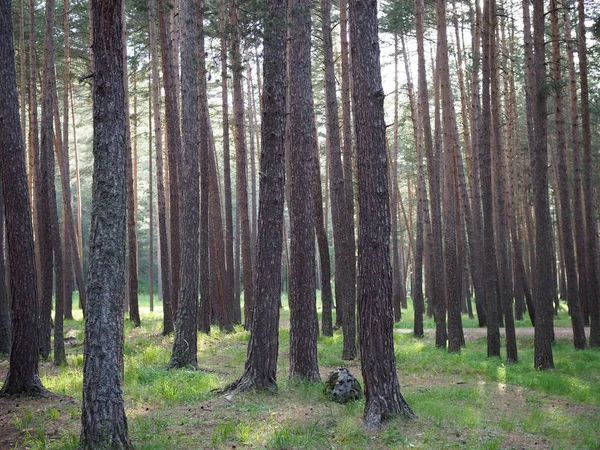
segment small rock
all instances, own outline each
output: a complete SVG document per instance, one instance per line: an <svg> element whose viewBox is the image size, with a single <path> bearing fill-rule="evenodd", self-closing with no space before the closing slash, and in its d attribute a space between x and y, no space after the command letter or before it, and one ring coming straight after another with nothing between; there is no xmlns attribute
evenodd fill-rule
<svg viewBox="0 0 600 450"><path fill-rule="evenodd" d="M361 399L362 391L360 384L347 368L339 367L330 373L325 383L325 391L332 400L339 403L346 403L349 401Z"/></svg>

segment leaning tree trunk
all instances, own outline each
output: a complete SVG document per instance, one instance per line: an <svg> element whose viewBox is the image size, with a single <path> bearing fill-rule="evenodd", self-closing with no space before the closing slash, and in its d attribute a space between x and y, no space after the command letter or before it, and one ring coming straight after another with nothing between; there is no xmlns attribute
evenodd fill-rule
<svg viewBox="0 0 600 450"><path fill-rule="evenodd" d="M359 197L358 282L358 303L360 330L359 334L362 372L365 385L365 425L371 429L379 427L382 421L391 415L402 413L408 417L415 417L401 393L396 371L393 337L392 282L389 249L390 218L386 152L385 147L384 95L382 86L379 57L377 8L376 3L369 3L358 0L350 0L350 28L352 43L353 79L353 107L357 143L358 193Z"/></svg>
<svg viewBox="0 0 600 450"><path fill-rule="evenodd" d="M286 24L286 4L278 0L265 0L264 33L264 79L262 105L261 149L257 248L256 299L247 356L244 373L240 379L224 389L241 391L251 389L277 389L276 376L278 354L279 304L281 288L281 260L283 241L284 173L284 146L286 89L285 85L286 71L285 52Z"/></svg>
<svg viewBox="0 0 600 450"><path fill-rule="evenodd" d="M93 93L94 155L94 169L92 193L92 210L88 280L88 300L85 333L82 420L80 449L110 448L115 449L130 449L123 397L123 322L126 210L125 154L127 150L125 137L126 131L121 30L121 3L92 0L94 39L92 48L95 67Z"/></svg>
<svg viewBox="0 0 600 450"><path fill-rule="evenodd" d="M36 271L34 256L34 241L25 160L25 147L19 121L18 100L11 14L11 2L7 0L0 0L0 84L3 88L0 94L0 109L2 116L0 123L0 137L4 150L0 152L0 170L2 182L8 250L8 262L10 277L10 291L12 318L12 344L7 377L0 391L0 395L25 394L35 395L45 392L38 374L39 349L37 336L38 332L38 319Z"/></svg>

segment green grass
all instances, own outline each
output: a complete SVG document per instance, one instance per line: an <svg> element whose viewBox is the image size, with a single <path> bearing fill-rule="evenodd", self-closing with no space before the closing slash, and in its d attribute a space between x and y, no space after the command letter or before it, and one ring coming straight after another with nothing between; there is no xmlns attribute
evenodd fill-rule
<svg viewBox="0 0 600 450"><path fill-rule="evenodd" d="M403 394L419 418L413 421L400 418L392 419L376 432L366 431L361 422L365 399L344 405L333 404L324 394L322 384L287 380L289 353L289 329L280 329L278 367L279 390L276 394L253 392L226 399L212 391L241 376L250 334L238 326L235 333L221 333L216 327L210 335L200 335L198 339L198 358L200 370L166 370L173 343L173 336L162 337L162 304L155 302L155 312L149 312L147 295L140 295L142 328L135 328L126 320L124 354L124 393L131 438L137 449L252 448L287 449L385 449L389 448L456 449L544 448L565 449L597 449L600 442L600 350L575 351L569 339L559 339L553 344L555 371L535 371L533 367L533 337L519 337L519 363L506 365L502 358L487 358L486 339L469 340L460 354L450 354L435 347L432 333L418 339L407 333L396 333L394 337L399 377ZM44 385L52 391L75 399L66 405L59 399L41 404L32 401L14 413L11 425L21 433L17 448L50 449L75 449L78 445L83 363L83 325L80 312L75 310L75 320L65 322L68 367L55 368L48 362L41 365L40 371ZM359 361L342 361L342 333L337 330L332 337L319 336L318 353L322 376L337 366L348 366L362 384ZM412 310L405 311L396 328L412 328ZM290 323L286 297L283 297L282 324ZM556 325L569 326L567 314L562 310ZM464 327L477 326L476 321L463 317ZM433 321L426 319L424 328L434 328Z"/></svg>

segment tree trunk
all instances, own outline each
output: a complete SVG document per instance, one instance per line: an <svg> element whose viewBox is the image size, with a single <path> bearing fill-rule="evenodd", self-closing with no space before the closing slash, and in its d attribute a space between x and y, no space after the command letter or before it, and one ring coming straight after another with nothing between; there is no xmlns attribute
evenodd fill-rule
<svg viewBox="0 0 600 450"><path fill-rule="evenodd" d="M93 103L94 107L94 169L92 199L92 216L88 278L88 300L85 329L82 423L80 449L94 449L106 447L114 449L130 449L123 397L123 315L125 279L126 182L125 178L126 152L126 123L123 75L121 3L92 0L94 39L93 45L94 71Z"/></svg>
<svg viewBox="0 0 600 450"><path fill-rule="evenodd" d="M576 249L578 276L578 293L582 310L582 315L585 323L588 297L587 292L587 270L586 255L587 249L585 235L584 210L583 212L581 170L581 151L579 129L577 87L570 22L570 18L567 7L564 10L564 25L567 53L567 61L569 72L571 118L572 154L573 179L574 237Z"/></svg>
<svg viewBox="0 0 600 450"><path fill-rule="evenodd" d="M227 278L226 283L233 291L234 285L234 262L233 239L233 214L232 199L230 155L229 114L227 58L228 33L227 24L227 9L228 1L222 0L220 6L220 22L221 44L220 50L221 66L221 80L223 135L223 149L225 213L225 254L227 273ZM241 315L240 306L236 296L231 295L232 304L230 305L233 323L237 324L241 323Z"/></svg>
<svg viewBox="0 0 600 450"><path fill-rule="evenodd" d="M491 55L490 32L492 17L495 13L492 8L491 0L485 0L483 9L482 54L482 106L481 125L479 129L480 179L482 196L484 235L484 283L486 294L487 338L487 357L500 356L500 336L499 329L500 315L498 309L497 287L498 283L494 227L493 196L492 186L491 133Z"/></svg>
<svg viewBox="0 0 600 450"><path fill-rule="evenodd" d="M397 322L401 320L402 293L402 277L400 271L400 264L398 242L399 227L398 226L398 186L397 161L399 142L399 100L398 67L398 36L396 32L394 35L394 82L395 87L394 92L394 114L393 145L391 151L388 152L391 160L389 165L390 173L390 187L392 192L390 205L392 218L391 233L392 242L391 249L392 277L392 302L394 314L394 321Z"/></svg>
<svg viewBox="0 0 600 450"><path fill-rule="evenodd" d="M385 146L384 97L382 85L379 58L377 9L376 3L366 3L359 0L350 0L350 29L352 42L353 80L353 105L357 143L358 193L359 197L358 282L359 331L362 375L365 385L366 400L364 417L367 428L375 429L389 416L401 413L408 417L415 417L401 393L396 371L393 337L392 282L389 250L390 228L390 217L387 175L387 160Z"/></svg>
<svg viewBox="0 0 600 450"><path fill-rule="evenodd" d="M293 0L289 12L290 32L288 63L290 68L288 81L290 92L290 141L289 170L286 174L288 182L290 229L290 287L288 296L290 309L290 379L297 377L312 381L320 381L317 357L317 342L318 326L316 310L315 285L314 207L311 197L314 171L312 165L316 137L313 133L312 118L314 116L311 79L311 52L310 33L311 29L310 0Z"/></svg>
<svg viewBox="0 0 600 450"><path fill-rule="evenodd" d="M127 235L128 257L127 271L128 275L127 291L127 295L129 310L129 317L135 327L139 327L141 322L140 320L138 298L138 275L137 252L137 233L135 199L134 163L132 153L132 137L129 102L129 80L127 62L127 32L125 10L125 6L126 0L122 1L122 16L123 24L122 29L123 51L123 76L125 99L126 129L126 141L127 145L126 160L127 215ZM134 127L133 134L137 133Z"/></svg>
<svg viewBox="0 0 600 450"><path fill-rule="evenodd" d="M353 156L353 149L351 125L351 106L350 55L348 37L347 0L339 1L340 17L341 69L342 132L343 176L344 181L343 185L345 205L343 212L350 224L344 233L349 233L346 238L348 247L345 254L348 259L347 263L349 271L345 283L348 283L347 294L338 299L336 294L336 303L341 313L341 325L343 326L344 338L343 359L353 359L356 355L356 252L354 215ZM337 241L334 234L334 242L337 246ZM338 270L337 262L334 270Z"/></svg>
<svg viewBox="0 0 600 450"><path fill-rule="evenodd" d="M163 157L162 138L160 94L160 83L158 67L158 61L156 37L156 18L155 11L157 2L153 1L149 8L150 14L150 32L152 64L152 108L154 112L154 126L157 180L158 226L159 230L160 260L160 274L162 289L163 313L163 334L168 335L174 331L173 321L170 284L171 278L169 260L169 253L166 204L166 197L164 183Z"/></svg>
<svg viewBox="0 0 600 450"><path fill-rule="evenodd" d="M457 230L457 207L456 203L458 183L456 179L457 173L457 160L459 152L458 143L458 132L450 82L450 75L448 57L448 43L446 29L446 4L444 0L436 0L438 43L438 50L442 57L437 60L437 68L442 99L443 123L444 171L445 184L444 189L444 245L445 289L448 312L448 352L459 352L464 340L461 317L460 282L460 263L458 259Z"/></svg>
<svg viewBox="0 0 600 450"><path fill-rule="evenodd" d="M204 39L200 39L198 43L199 47L197 51L200 59L199 66L199 102L200 144L199 148L200 156L200 269L200 308L197 315L197 330L207 334L210 333L210 295L210 278L209 257L210 253L209 226L210 172L209 166L210 148L209 135L210 131L209 126L208 104L206 98L206 72ZM203 4L200 9L202 14L197 23L199 36L204 36L203 13Z"/></svg>
<svg viewBox="0 0 600 450"><path fill-rule="evenodd" d="M170 266L171 270L170 297L174 322L176 322L178 314L178 301L180 284L181 262L181 246L180 215L183 210L179 207L180 199L180 185L178 176L181 171L181 141L177 75L178 71L175 66L175 60L173 44L170 38L168 8L164 0L157 0L159 26L162 55L163 77L165 96L165 109L167 133L169 188L170 220ZM163 289L167 288L163 283Z"/></svg>
<svg viewBox="0 0 600 450"><path fill-rule="evenodd" d="M353 228L353 218L348 214L346 194L340 140L338 109L335 80L333 50L330 20L330 0L323 0L321 4L323 19L323 42L325 81L325 91L326 101L325 106L327 134L327 148L329 159L329 170L328 174L334 244L335 277L336 323L343 323L343 359L350 360L356 358L356 339L354 306L355 290L354 286L355 280L354 258L352 252L354 235ZM350 139L350 131L344 139ZM349 103L347 119L349 122ZM345 123L343 131L347 131Z"/></svg>
<svg viewBox="0 0 600 450"><path fill-rule="evenodd" d="M46 0L44 35L44 54L42 78L42 110L41 133L40 162L40 175L38 189L38 210L41 215L40 220L39 238L40 242L40 256L42 275L42 292L40 296L40 326L39 334L40 356L44 359L48 358L51 350L52 321L51 317L53 285L53 212L56 208L56 199L54 195L54 113L53 102L54 96L52 92L55 87L54 37L54 0ZM57 289L56 293L62 302L62 292Z"/></svg>
<svg viewBox="0 0 600 450"><path fill-rule="evenodd" d="M581 108L584 156L583 161L584 172L583 177L583 193L585 208L587 247L587 288L590 317L590 339L589 343L591 347L600 347L600 274L598 270L598 251L597 222L593 188L593 173L590 116L588 78L585 19L584 4L583 0L578 0L578 46L579 68L581 88Z"/></svg>
<svg viewBox="0 0 600 450"><path fill-rule="evenodd" d="M0 111L4 112L0 125L0 141L4 146L4 151L0 152L0 166L7 237L10 280L19 281L10 283L10 291L12 319L12 344L7 377L0 392L0 396L4 395L23 394L35 395L45 392L38 374L39 347L38 342L38 317L36 273L34 255L33 232L25 160L25 149L22 132L20 128L11 13L11 2L7 0L0 0L0 84L3 88L0 97Z"/></svg>
<svg viewBox="0 0 600 450"><path fill-rule="evenodd" d="M198 34L198 21L202 19L199 3L194 0L181 0L180 11L182 23L181 36L181 81L182 103L182 139L183 161L181 232L182 266L186 269L181 271L180 287L173 350L168 366L172 368L190 366L197 369L197 311L199 264L199 170L198 149L200 144L199 127L199 110L198 99L199 95L198 76L199 63L198 41L205 36Z"/></svg>
<svg viewBox="0 0 600 450"><path fill-rule="evenodd" d="M11 322L11 314L7 289L6 280L5 249L4 245L5 231L5 222L3 198L2 185L0 182L0 354L9 355L11 348L12 331Z"/></svg>
<svg viewBox="0 0 600 450"><path fill-rule="evenodd" d="M558 186L561 208L561 231L563 238L563 247L568 288L567 297L573 330L575 348L583 349L587 347L582 313L579 295L577 272L571 218L571 208L569 192L565 127L564 121L561 67L561 61L559 23L559 8L556 0L551 0L551 19L553 62L553 77L555 92L555 115L557 135L558 165L558 171L559 181Z"/></svg>
<svg viewBox="0 0 600 450"><path fill-rule="evenodd" d="M312 163L312 174L313 178L312 187L313 200L315 216L315 231L317 240L319 255L321 283L322 324L322 333L326 336L333 336L332 307L331 270L330 261L329 246L323 212L323 197L321 183L321 179L319 155L319 146L317 136L317 130L316 119L312 120L312 132L315 137L315 142Z"/></svg>
<svg viewBox="0 0 600 450"><path fill-rule="evenodd" d="M240 40L241 32L238 28L238 16L240 12L236 0L230 0L230 24L232 28L231 57L231 64L233 76L234 133L236 152L238 215L240 213L241 226L243 275L244 293L244 326L248 330L252 323L253 305L253 278L252 255L248 198L246 141L244 121L244 102L242 90L242 77L243 69L240 51Z"/></svg>
<svg viewBox="0 0 600 450"><path fill-rule="evenodd" d="M148 284L149 306L150 312L154 312L154 225L154 211L153 188L153 172L152 149L153 141L152 126L153 128L152 119L152 95L148 95L148 192L148 219L149 223L148 238ZM148 82L149 90L152 89L151 75L149 75Z"/></svg>
<svg viewBox="0 0 600 450"><path fill-rule="evenodd" d="M513 303L513 296L510 281L509 258L509 239L507 218L504 158L504 144L502 140L502 120L501 116L499 76L500 69L498 48L496 34L498 27L498 21L496 11L496 1L492 0L490 7L491 11L489 33L490 70L491 74L490 87L491 124L493 142L492 147L494 152L492 157L494 189L496 214L496 225L498 281L500 304L503 309L508 363L513 363L518 361L516 334L514 326Z"/></svg>
<svg viewBox="0 0 600 450"><path fill-rule="evenodd" d="M439 167L434 156L429 107L429 98L426 74L423 37L424 33L423 16L424 0L415 0L415 18L417 30L418 76L419 97L420 97L425 153L427 160L431 208L431 234L429 257L432 272L434 276L431 284L432 289L428 294L431 300L434 317L438 312L438 305L444 302L444 286L442 254L443 256L442 243L441 213ZM441 317L436 317L436 346L446 347L445 316L442 322Z"/></svg>
<svg viewBox="0 0 600 450"><path fill-rule="evenodd" d="M546 136L547 132L547 98L544 41L545 28L544 19L544 2L540 0L534 0L533 17L533 31L534 48L533 63L534 83L533 114L535 133L535 145L532 156L532 178L535 214L535 225L536 263L534 271L535 284L534 297L536 308L536 322L534 342L534 368L539 369L548 369L554 367L551 344L553 327L552 294L554 284L552 273L552 261L553 257L552 240L552 230L549 205L548 190L548 160Z"/></svg>
<svg viewBox="0 0 600 450"><path fill-rule="evenodd" d="M284 146L286 89L285 85L286 71L285 55L286 31L286 4L277 0L265 0L264 33L264 78L263 95L261 103L262 108L261 159L260 163L259 206L257 247L256 298L244 374L241 379L229 385L225 390L243 391L250 389L277 389L276 376L278 352L279 304L281 289L281 268L284 192Z"/></svg>
<svg viewBox="0 0 600 450"><path fill-rule="evenodd" d="M36 45L35 24L35 7L34 0L30 0L29 5L29 85L29 145L30 153L28 163L31 176L31 182L29 186L30 191L29 195L33 220L35 256L36 276L38 285L37 288L38 295L42 294L41 253L40 241L37 237L41 230L40 218L41 212L38 210L40 189L39 185L41 177L40 170L40 142L38 122L37 79L38 68L37 67Z"/></svg>
<svg viewBox="0 0 600 450"><path fill-rule="evenodd" d="M50 166L50 184L48 189L50 198L55 200L50 202L50 214L52 241L55 269L55 307L54 330L54 364L58 366L65 364L66 360L64 345L64 308L66 293L66 282L67 278L65 272L70 269L65 267L63 263L63 244L60 233L60 227L58 217L58 209L56 201L55 170L54 152L49 160ZM57 132L54 140L56 152L56 156L60 165L63 145L62 145L60 117L55 76L52 83L53 106L54 112L55 128ZM61 173L61 178L66 176Z"/></svg>

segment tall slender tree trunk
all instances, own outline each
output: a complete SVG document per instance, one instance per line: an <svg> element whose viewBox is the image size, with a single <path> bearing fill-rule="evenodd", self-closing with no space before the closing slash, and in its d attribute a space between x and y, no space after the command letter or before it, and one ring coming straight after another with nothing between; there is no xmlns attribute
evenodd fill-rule
<svg viewBox="0 0 600 450"><path fill-rule="evenodd" d="M53 104L54 96L52 92L55 87L55 81L54 44L53 40L54 26L54 0L47 0L46 7L44 33L44 54L42 78L42 110L40 160L40 175L38 191L38 201L40 217L40 257L42 273L42 292L40 298L40 332L39 336L40 356L45 359L49 356L51 349L51 320L54 263L53 258L53 212L56 208L56 199L54 195L54 111ZM57 289L57 297L62 301L62 292Z"/></svg>
<svg viewBox="0 0 600 450"><path fill-rule="evenodd" d="M281 260L283 240L284 174L284 150L286 89L285 85L286 71L285 55L286 51L286 4L278 0L265 0L264 31L264 84L261 105L262 109L260 167L258 234L257 243L256 299L244 373L240 379L226 387L225 390L242 391L250 389L277 389L276 376L278 354L279 304L281 293Z"/></svg>
<svg viewBox="0 0 600 450"><path fill-rule="evenodd" d="M391 415L400 414L410 417L415 417L401 393L396 371L396 362L394 353L393 334L392 283L389 249L390 229L390 218L385 141L384 100L379 59L377 5L356 0L350 0L350 30L352 39L353 83L353 106L357 144L359 211L358 268L358 304L359 308L361 368L365 385L366 400L364 418L366 426L370 429L378 428L382 422Z"/></svg>
<svg viewBox="0 0 600 450"><path fill-rule="evenodd" d="M199 212L199 169L198 150L200 143L199 128L199 88L198 84L199 54L198 41L205 37L198 34L198 21L202 18L199 2L195 0L181 0L180 9L182 26L181 63L182 123L183 176L182 181L182 211L181 234L182 264L185 269L181 271L180 287L173 348L169 367L197 367L197 318L199 263L199 227L200 223Z"/></svg>
<svg viewBox="0 0 600 450"><path fill-rule="evenodd" d="M485 259L485 250L482 236L483 224L480 173L480 144L479 140L480 132L480 124L482 116L479 78L481 62L481 36L482 22L479 2L475 2L475 12L471 7L472 35L472 66L470 118L472 147L470 151L470 158L467 159L471 199L472 199L473 241L477 244L478 250L479 269L473 267L472 271L478 270L480 274L480 295L475 294L475 298L479 327L486 326L487 320L483 267Z"/></svg>
<svg viewBox="0 0 600 450"><path fill-rule="evenodd" d="M559 21L559 8L557 0L551 0L551 14L552 45L553 57L553 69L555 117L557 134L558 168L559 181L558 186L561 208L561 229L567 281L567 297L573 330L574 346L583 350L587 345L584 328L584 324L579 295L577 272L571 217L571 208L569 191L566 144L565 128L563 108L563 96L562 87Z"/></svg>
<svg viewBox="0 0 600 450"><path fill-rule="evenodd" d="M492 144L493 153L492 157L496 220L495 224L496 238L496 252L498 272L498 292L504 317L507 353L507 362L512 363L518 361L516 334L514 326L513 301L513 295L511 285L509 265L509 239L507 218L504 158L504 144L502 140L502 124L500 100L500 82L499 78L500 66L498 61L499 55L496 34L497 36L498 22L495 0L491 0L490 9L491 9L489 33L490 71L490 93Z"/></svg>
<svg viewBox="0 0 600 450"><path fill-rule="evenodd" d="M11 2L7 0L0 0L0 84L3 88L0 97L0 111L3 111L3 118L0 122L0 141L4 146L4 151L0 152L0 165L8 249L8 262L10 277L10 301L12 317L12 344L7 377L0 391L0 396L18 394L36 395L45 392L38 374L39 345L38 340L38 312L36 272L34 254L34 240L26 168L24 139L20 126L11 11Z"/></svg>
<svg viewBox="0 0 600 450"><path fill-rule="evenodd" d="M312 132L315 137L315 142L312 163L312 174L313 178L312 187L312 193L315 216L315 231L317 240L319 255L319 265L321 280L322 330L323 335L328 336L333 336L332 309L331 268L330 261L329 246L323 212L323 196L322 192L321 179L319 155L319 145L317 137L317 128L315 115L313 116L312 127Z"/></svg>
<svg viewBox="0 0 600 450"><path fill-rule="evenodd" d="M253 305L253 277L252 256L248 199L246 140L244 121L244 102L242 88L242 77L243 69L240 48L240 37L241 33L238 24L239 7L236 0L230 0L230 7L229 16L232 29L231 54L231 64L233 76L234 133L236 152L238 214L240 214L241 228L244 295L244 326L248 330L252 323Z"/></svg>
<svg viewBox="0 0 600 450"><path fill-rule="evenodd" d="M169 226L170 236L170 266L171 270L170 291L170 297L174 322L176 322L178 314L178 301L180 284L181 264L181 246L180 215L182 210L180 206L180 190L179 175L181 171L181 139L177 76L178 70L175 66L176 57L174 51L169 24L169 12L164 0L157 0L159 31L162 54L163 80L165 95L166 134L167 140L168 158L170 220ZM163 283L163 289L167 288Z"/></svg>
<svg viewBox="0 0 600 450"><path fill-rule="evenodd" d="M5 239L5 220L3 198L2 185L0 182L0 353L7 355L10 354L11 348L12 333L11 318L11 314L6 279L6 271L4 239Z"/></svg>
<svg viewBox="0 0 600 450"><path fill-rule="evenodd" d="M552 230L549 205L548 188L547 121L547 98L544 41L545 29L544 16L544 2L540 0L534 0L533 7L533 41L534 45L533 64L534 83L533 114L535 133L535 145L532 156L532 178L535 214L535 226L536 262L534 272L535 281L534 298L536 309L536 321L534 343L534 365L536 369L548 369L554 367L551 344L553 325L552 295L554 283L552 272L553 249L552 244Z"/></svg>
<svg viewBox="0 0 600 450"><path fill-rule="evenodd" d="M164 178L161 116L160 93L160 81L159 77L156 35L156 1L153 0L149 8L150 14L149 20L150 40L152 64L152 108L154 112L154 127L156 162L157 182L158 225L160 252L160 276L162 288L163 314L163 334L168 335L174 331L171 298L171 274L169 260L169 248L167 224L166 198Z"/></svg>
<svg viewBox="0 0 600 450"><path fill-rule="evenodd" d="M427 294L431 298L432 308L436 317L436 346L441 347L446 347L445 312L443 321L438 312L438 306L444 302L444 277L443 279L441 212L439 166L434 155L429 106L429 98L427 82L423 36L424 36L423 13L424 4L423 0L415 0L415 18L417 30L418 76L418 84L421 110L425 152L427 163L431 208L431 227L432 231L431 242L431 248L429 253L431 269L435 276L432 280L432 290Z"/></svg>
<svg viewBox="0 0 600 450"><path fill-rule="evenodd" d="M55 305L54 332L54 364L58 366L66 363L66 359L64 345L64 309L66 293L66 284L67 279L63 256L64 254L63 242L61 238L59 221L58 216L58 206L56 200L55 171L55 159L53 154L50 162L51 166L50 171L51 175L49 189L50 198L56 201L50 203L50 215L52 239L55 268ZM56 86L56 78L54 78L52 87L53 105L56 134L54 141L56 152L56 157L61 163L61 156L63 147L61 133L60 115L58 103L59 104ZM61 172L61 178L66 176Z"/></svg>
<svg viewBox="0 0 600 450"><path fill-rule="evenodd" d="M497 284L497 266L495 242L492 182L491 116L491 55L490 32L492 17L495 13L492 8L491 0L486 0L484 4L482 22L482 111L479 131L480 175L483 211L484 249L484 283L486 294L487 338L487 357L500 356L500 336L499 329L500 315L498 309Z"/></svg>
<svg viewBox="0 0 600 450"><path fill-rule="evenodd" d="M315 283L314 204L311 200L314 169L312 163L316 137L313 132L312 117L314 116L311 79L311 27L310 0L292 0L289 17L290 27L288 84L290 91L290 141L289 170L286 174L288 181L290 229L290 288L289 292L290 320L290 378L300 377L312 381L320 381L317 357L317 343L318 326L316 310Z"/></svg>
<svg viewBox="0 0 600 450"><path fill-rule="evenodd" d="M153 136L152 131L153 125L152 121L153 117L152 112L152 95L148 95L148 100L148 219L149 223L148 236L148 284L149 306L150 312L154 312L154 218L153 175L153 163L152 156ZM148 77L148 89L152 90L152 85L151 74Z"/></svg>
<svg viewBox="0 0 600 450"><path fill-rule="evenodd" d="M115 449L130 449L123 397L123 320L125 261L126 199L125 161L126 155L126 124L123 76L121 3L92 0L94 36L93 44L94 72L93 102L94 106L94 174L92 200L92 217L88 279L89 299L86 314L82 418L80 449L94 449L108 447Z"/></svg>
<svg viewBox="0 0 600 450"><path fill-rule="evenodd" d="M587 290L587 268L586 255L587 249L585 235L585 221L582 198L581 161L581 148L579 130L579 104L577 96L577 85L573 52L573 43L571 33L570 17L567 7L564 10L564 26L567 54L567 62L569 73L571 121L572 153L573 183L574 237L576 248L578 279L578 293L582 310L582 314L585 324L588 297Z"/></svg>
<svg viewBox="0 0 600 450"><path fill-rule="evenodd" d="M341 71L342 132L343 175L344 183L345 214L350 221L350 225L347 244L348 246L347 253L349 272L347 276L348 290L348 295L338 299L336 294L336 304L341 310L341 323L344 329L344 342L343 359L353 359L356 355L356 274L356 252L354 214L353 155L353 149L351 125L351 71L348 32L348 19L347 6L348 0L339 1L340 17ZM338 267L336 262L336 273ZM341 307L338 302L342 303Z"/></svg>
<svg viewBox="0 0 600 450"><path fill-rule="evenodd" d="M593 174L590 115L587 59L585 17L584 4L583 0L578 0L578 52L581 89L581 110L584 154L583 161L584 172L583 177L583 193L585 208L587 247L587 285L588 301L590 317L590 339L589 343L591 347L600 347L600 275L598 265L598 251L597 222L593 186Z"/></svg>
<svg viewBox="0 0 600 450"><path fill-rule="evenodd" d="M230 158L229 107L228 84L227 57L228 34L227 25L227 12L228 1L222 0L220 6L220 22L221 44L220 50L221 66L221 88L223 132L223 164L225 208L225 253L227 272L227 277L226 284L233 289L234 285L234 275L233 224L233 215ZM230 305L233 323L241 323L241 315L239 302L236 301L237 297L234 295L231 296L232 304Z"/></svg>
<svg viewBox="0 0 600 450"><path fill-rule="evenodd" d="M347 205L352 202L347 202L340 138L338 108L335 79L332 37L331 32L331 6L329 0L322 0L321 5L323 20L322 26L325 80L325 93L326 101L325 105L327 134L327 150L329 158L329 169L328 174L334 244L335 277L336 323L343 324L343 358L349 360L356 358L356 339L354 305L355 291L355 277L353 243L354 236L353 225L353 218L348 214ZM344 140L350 140L349 122L347 131L345 122L342 130L349 134L344 136ZM344 120L349 120L349 104L342 109L347 112L348 116L343 115Z"/></svg>
<svg viewBox="0 0 600 450"><path fill-rule="evenodd" d="M211 154L208 103L206 97L206 69L204 39L200 39L198 43L199 69L199 96L198 101L199 105L200 141L199 151L200 155L200 268L200 289L201 299L197 325L199 331L208 334L210 330L210 298L211 294L210 289L209 247L210 249L209 230L210 173L209 158ZM204 36L203 13L203 3L200 8L200 16L197 23L199 36Z"/></svg>
<svg viewBox="0 0 600 450"><path fill-rule="evenodd" d="M29 0L29 71L28 75L29 89L29 156L28 161L30 177L29 190L29 195L33 220L35 255L34 254L36 268L37 290L38 295L42 295L41 253L42 253L40 240L37 237L41 231L39 204L40 187L39 183L41 178L40 169L40 140L38 122L37 77L38 70L37 67L36 44L35 25L35 5L34 0Z"/></svg>

